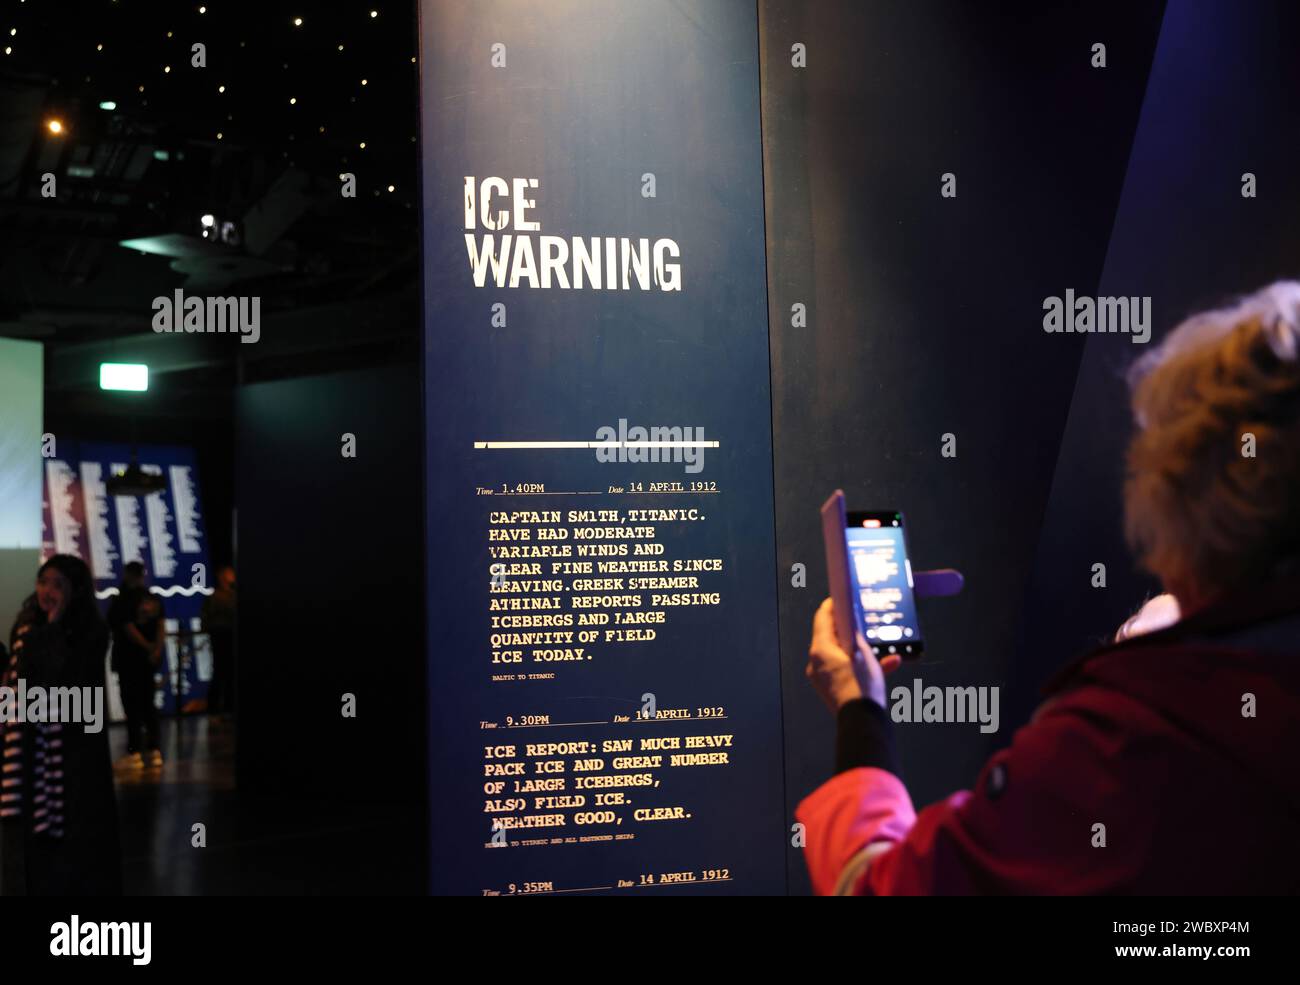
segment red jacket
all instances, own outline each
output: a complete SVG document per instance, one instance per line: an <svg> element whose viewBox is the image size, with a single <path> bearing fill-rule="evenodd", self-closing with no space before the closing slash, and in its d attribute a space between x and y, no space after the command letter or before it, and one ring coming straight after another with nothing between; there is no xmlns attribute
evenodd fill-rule
<svg viewBox="0 0 1300 985"><path fill-rule="evenodd" d="M958 792L916 814L903 782L885 770L861 767L836 775L802 802L796 816L805 826L807 860L816 893L886 894L977 893L1080 894L1190 894L1295 893L1300 891L1300 583L1292 580L1206 610L1163 631L1096 650L1062 673L1047 687L1048 701L981 770L973 791Z"/></svg>

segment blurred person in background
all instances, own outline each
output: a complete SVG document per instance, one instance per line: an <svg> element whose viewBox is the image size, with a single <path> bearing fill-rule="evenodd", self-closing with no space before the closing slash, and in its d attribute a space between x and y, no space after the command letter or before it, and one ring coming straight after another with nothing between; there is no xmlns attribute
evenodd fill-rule
<svg viewBox="0 0 1300 985"><path fill-rule="evenodd" d="M236 571L229 565L224 565L217 571L217 582L212 594L205 599L201 614L203 631L207 633L211 642L212 672L208 693L208 710L216 723L224 722L226 714L234 712L235 648L235 629L237 606Z"/></svg>
<svg viewBox="0 0 1300 985"><path fill-rule="evenodd" d="M148 591L146 570L141 562L133 561L124 566L119 592L110 605L107 618L113 635L112 668L118 675L121 698L127 721L128 753L117 765L129 769L160 768L163 760L159 745L159 722L156 701L155 672L160 663L165 637L165 620L160 600Z"/></svg>
<svg viewBox="0 0 1300 985"><path fill-rule="evenodd" d="M21 680L27 688L98 688L98 726L83 722L23 722L12 720L0 723L0 763L0 892L6 895L115 895L121 893L121 860L114 789L104 717L106 713L104 663L109 633L96 608L91 574L84 562L74 556L55 555L39 568L35 593L26 600L10 634L9 657L5 665L3 686L17 690Z"/></svg>
<svg viewBox="0 0 1300 985"><path fill-rule="evenodd" d="M146 591L146 578L144 565L138 561L133 561L123 565L122 576L115 595L109 605L106 616L113 646L110 652L110 669L115 673L120 673L118 662L119 654L126 646L121 642L125 634L125 624L133 620L140 595Z"/></svg>

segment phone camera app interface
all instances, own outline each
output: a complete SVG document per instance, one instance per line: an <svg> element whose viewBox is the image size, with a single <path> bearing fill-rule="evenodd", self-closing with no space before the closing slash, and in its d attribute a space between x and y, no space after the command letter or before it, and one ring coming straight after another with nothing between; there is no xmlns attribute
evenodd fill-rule
<svg viewBox="0 0 1300 985"><path fill-rule="evenodd" d="M906 555L901 519L890 515L879 518L852 520L846 532L850 569L859 606L863 635L877 653L909 654L919 649L920 635L914 601L911 571Z"/></svg>

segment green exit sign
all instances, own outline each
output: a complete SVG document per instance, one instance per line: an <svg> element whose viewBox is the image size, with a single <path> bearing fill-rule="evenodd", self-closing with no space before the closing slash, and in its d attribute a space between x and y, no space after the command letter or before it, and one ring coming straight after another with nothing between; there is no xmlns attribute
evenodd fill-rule
<svg viewBox="0 0 1300 985"><path fill-rule="evenodd" d="M100 368L100 389L106 390L145 392L148 388L148 366L144 364L110 363L101 363Z"/></svg>

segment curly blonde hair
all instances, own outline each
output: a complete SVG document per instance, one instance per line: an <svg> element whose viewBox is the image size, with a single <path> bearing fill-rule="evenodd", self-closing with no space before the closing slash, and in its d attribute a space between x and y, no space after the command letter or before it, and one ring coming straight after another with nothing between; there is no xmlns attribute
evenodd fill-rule
<svg viewBox="0 0 1300 985"><path fill-rule="evenodd" d="M1194 316L1177 327L1130 371L1132 405L1138 428L1128 450L1124 500L1126 535L1142 566L1160 578L1171 591L1204 599L1255 579L1266 578L1300 550L1300 281L1277 282L1229 306Z"/></svg>

